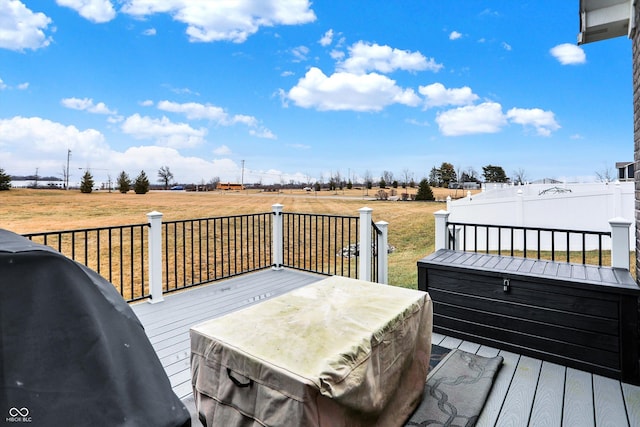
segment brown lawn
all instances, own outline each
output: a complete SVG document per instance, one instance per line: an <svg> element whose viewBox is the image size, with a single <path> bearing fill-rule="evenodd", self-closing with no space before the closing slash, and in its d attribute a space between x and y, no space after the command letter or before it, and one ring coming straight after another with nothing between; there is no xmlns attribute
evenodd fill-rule
<svg viewBox="0 0 640 427"><path fill-rule="evenodd" d="M203 218L272 211L271 206L277 203L284 205L285 212L346 215L357 216L359 208L366 206L372 208L374 221L384 220L389 223L389 243L397 249L389 258L389 280L392 285L417 288L417 274L416 261L434 251L434 229L433 212L445 207L443 202L410 202L369 200L379 189L311 192L300 190L286 190L280 193L263 193L256 190L246 190L242 192L203 192L153 191L144 195L99 191L84 195L78 191L17 189L0 192L0 227L21 234L38 232L147 223L146 214L152 211L162 212L164 220L177 220ZM467 192L434 188L436 199L444 200L448 196L461 197ZM416 189L410 189L409 193L415 193Z"/></svg>

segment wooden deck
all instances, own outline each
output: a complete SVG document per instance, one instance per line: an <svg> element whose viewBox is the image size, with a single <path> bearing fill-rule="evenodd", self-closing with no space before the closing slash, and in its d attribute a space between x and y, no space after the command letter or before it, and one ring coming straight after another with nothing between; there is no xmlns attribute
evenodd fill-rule
<svg viewBox="0 0 640 427"><path fill-rule="evenodd" d="M640 387L627 384L601 376L501 350L441 335L434 334L431 342L449 348L456 348L486 356L502 355L504 362L477 425L482 426L615 426L640 426ZM193 408L190 378L190 354L189 329L192 325L214 318L322 279L324 276L284 269L279 271L265 270L166 296L164 302L156 304L139 303L132 306L142 323L164 366L176 394ZM194 417L194 425L199 425Z"/></svg>

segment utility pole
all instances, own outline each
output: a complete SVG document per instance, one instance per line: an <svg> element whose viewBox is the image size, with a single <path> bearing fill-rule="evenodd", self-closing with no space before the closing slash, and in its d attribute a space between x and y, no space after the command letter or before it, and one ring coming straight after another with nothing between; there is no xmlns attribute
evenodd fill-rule
<svg viewBox="0 0 640 427"><path fill-rule="evenodd" d="M71 154L71 150L69 149L68 148L67 162L66 166L65 181L65 190L69 190L69 166Z"/></svg>
<svg viewBox="0 0 640 427"><path fill-rule="evenodd" d="M242 169L241 174L241 191L244 190L244 168L245 160L241 160Z"/></svg>

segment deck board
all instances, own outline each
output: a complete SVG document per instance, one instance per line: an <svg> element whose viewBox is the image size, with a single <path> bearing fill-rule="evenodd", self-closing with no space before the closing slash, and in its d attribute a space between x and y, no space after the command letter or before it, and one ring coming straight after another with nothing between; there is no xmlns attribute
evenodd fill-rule
<svg viewBox="0 0 640 427"><path fill-rule="evenodd" d="M565 374L566 368L560 365L548 362L543 362L539 377L530 420L530 425L550 427L561 425L563 406Z"/></svg>
<svg viewBox="0 0 640 427"><path fill-rule="evenodd" d="M570 368L433 332L432 343L449 348L456 348L487 357L500 354L504 360L478 422L478 426L522 425L539 426L640 426L640 387ZM190 351L189 328L198 323L248 306L327 277L287 269L278 271L266 270L168 295L162 303L151 304L144 302L131 305L134 311L141 321L167 373L175 393L193 409L190 369ZM196 417L193 425L198 426Z"/></svg>
<svg viewBox="0 0 640 427"><path fill-rule="evenodd" d="M168 295L164 298L163 302L152 304L145 302L132 305L134 311L144 326L147 334L168 376L174 390L181 399L191 395L190 356L190 342L189 331L190 327L208 320L252 305L322 279L326 276L285 269L286 270L265 270L235 277L230 279Z"/></svg>
<svg viewBox="0 0 640 427"><path fill-rule="evenodd" d="M539 377L542 361L525 356L522 356L517 366L501 411L498 420L497 425L512 426L523 426L528 424L534 400L536 388L531 386L536 383Z"/></svg>

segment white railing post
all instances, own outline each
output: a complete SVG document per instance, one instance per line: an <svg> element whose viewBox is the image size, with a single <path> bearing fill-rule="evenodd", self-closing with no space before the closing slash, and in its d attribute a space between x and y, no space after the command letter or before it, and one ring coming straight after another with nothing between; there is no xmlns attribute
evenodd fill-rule
<svg viewBox="0 0 640 427"><path fill-rule="evenodd" d="M274 216L272 228L272 241L273 263L272 270L281 270L283 267L283 217L282 213L283 211L283 204L273 204L272 208Z"/></svg>
<svg viewBox="0 0 640 427"><path fill-rule="evenodd" d="M378 269L377 274L378 278L377 282L383 284L388 284L388 222L380 221L375 223L381 233L378 239Z"/></svg>
<svg viewBox="0 0 640 427"><path fill-rule="evenodd" d="M372 208L364 207L359 210L360 233L359 254L359 279L367 281L371 281L372 246Z"/></svg>
<svg viewBox="0 0 640 427"><path fill-rule="evenodd" d="M147 214L147 216L150 227L148 242L149 262L149 269L150 303L158 303L163 301L162 268L162 219L163 213L154 211Z"/></svg>
<svg viewBox="0 0 640 427"><path fill-rule="evenodd" d="M448 248L448 237L449 233L447 224L450 213L444 210L440 210L434 213L435 221L435 251Z"/></svg>
<svg viewBox="0 0 640 427"><path fill-rule="evenodd" d="M629 228L633 222L620 217L617 217L609 220L609 223L611 227L611 266L615 268L622 268L628 270L630 269L630 247Z"/></svg>

